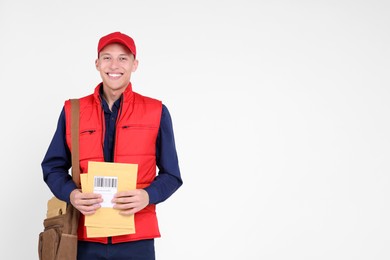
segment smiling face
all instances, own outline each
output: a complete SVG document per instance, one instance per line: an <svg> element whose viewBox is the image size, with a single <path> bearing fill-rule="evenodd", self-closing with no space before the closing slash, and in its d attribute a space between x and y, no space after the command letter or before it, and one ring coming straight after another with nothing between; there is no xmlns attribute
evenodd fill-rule
<svg viewBox="0 0 390 260"><path fill-rule="evenodd" d="M100 73L103 83L103 91L108 92L115 95L123 93L123 92L129 84L132 72L136 71L138 64L138 60L134 59L133 54L124 46L115 42L104 47L99 54L99 58L95 62L96 68Z"/></svg>

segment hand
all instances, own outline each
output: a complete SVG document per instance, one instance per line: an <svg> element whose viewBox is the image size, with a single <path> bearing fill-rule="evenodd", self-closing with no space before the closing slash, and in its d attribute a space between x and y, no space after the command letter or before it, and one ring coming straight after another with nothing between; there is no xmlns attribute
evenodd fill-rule
<svg viewBox="0 0 390 260"><path fill-rule="evenodd" d="M149 203L149 196L147 192L145 190L141 189L138 189L134 190L119 192L115 195L112 201L116 205L112 208L120 210L119 213L123 215L132 215L146 207Z"/></svg>
<svg viewBox="0 0 390 260"><path fill-rule="evenodd" d="M103 201L100 194L90 193L83 193L78 189L76 189L71 192L70 196L70 200L71 204L83 214L86 215L93 215L96 211L98 209L101 207L100 205Z"/></svg>

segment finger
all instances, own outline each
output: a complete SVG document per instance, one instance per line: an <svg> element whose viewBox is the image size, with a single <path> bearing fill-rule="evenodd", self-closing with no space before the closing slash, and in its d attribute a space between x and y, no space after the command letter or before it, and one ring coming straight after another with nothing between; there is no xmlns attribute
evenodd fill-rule
<svg viewBox="0 0 390 260"><path fill-rule="evenodd" d="M127 210L123 210L119 211L119 214L128 216L131 215L132 215L138 212L139 210L139 208L134 208Z"/></svg>
<svg viewBox="0 0 390 260"><path fill-rule="evenodd" d="M96 213L96 211L85 212L81 211L82 214L86 216L88 216L92 215Z"/></svg>
<svg viewBox="0 0 390 260"><path fill-rule="evenodd" d="M89 206L102 203L103 201L103 199L101 198L97 199L80 199L76 200L74 204L77 206Z"/></svg>
<svg viewBox="0 0 390 260"><path fill-rule="evenodd" d="M121 197L115 198L115 196L112 200L112 203L124 204L125 203L132 203L138 201L138 198L134 196L131 196L127 197Z"/></svg>
<svg viewBox="0 0 390 260"><path fill-rule="evenodd" d="M96 213L96 210L92 210L94 211L80 211L83 215L88 216L92 215Z"/></svg>
<svg viewBox="0 0 390 260"><path fill-rule="evenodd" d="M103 201L103 199L101 198L97 198L99 199L88 199L82 200L81 199L80 204L88 206L102 203Z"/></svg>
<svg viewBox="0 0 390 260"><path fill-rule="evenodd" d="M102 206L99 204L94 204L96 205L88 206L81 206L78 208L80 212L84 214L85 215L91 215L95 213L97 209L98 209Z"/></svg>
<svg viewBox="0 0 390 260"><path fill-rule="evenodd" d="M137 190L129 190L127 191L123 191L119 192L114 195L115 198L123 197L127 197L134 196L139 194L139 191Z"/></svg>
<svg viewBox="0 0 390 260"><path fill-rule="evenodd" d="M121 210L126 210L131 209L138 206L137 204L133 203L127 203L123 204L114 204L113 207L114 209Z"/></svg>
<svg viewBox="0 0 390 260"><path fill-rule="evenodd" d="M78 195L78 198L83 199L97 199L102 197L102 195L97 193L81 193L76 195Z"/></svg>

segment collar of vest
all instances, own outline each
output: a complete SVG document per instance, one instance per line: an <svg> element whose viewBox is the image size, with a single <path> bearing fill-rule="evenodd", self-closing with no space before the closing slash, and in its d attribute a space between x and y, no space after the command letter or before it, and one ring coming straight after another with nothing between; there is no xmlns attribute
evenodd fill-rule
<svg viewBox="0 0 390 260"><path fill-rule="evenodd" d="M122 94L123 95L122 102L125 103L129 103L133 102L134 98L134 94L132 90L132 85L130 81L129 83L125 90ZM103 85L103 83L101 81L95 88L93 96L95 101L100 104L101 100L100 93L100 89Z"/></svg>

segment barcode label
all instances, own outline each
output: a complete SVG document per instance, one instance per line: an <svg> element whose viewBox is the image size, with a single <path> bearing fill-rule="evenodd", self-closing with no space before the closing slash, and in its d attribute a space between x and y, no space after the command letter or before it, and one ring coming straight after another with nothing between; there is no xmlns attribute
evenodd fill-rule
<svg viewBox="0 0 390 260"><path fill-rule="evenodd" d="M107 177L95 176L94 183L94 187L104 188L108 187L109 188L115 188L117 187L117 183L118 179L117 177Z"/></svg>
<svg viewBox="0 0 390 260"><path fill-rule="evenodd" d="M102 194L103 202L101 203L101 207L111 208L113 207L113 203L111 203L111 199L112 200L115 193L117 193L118 181L118 177L106 176L94 176L94 193Z"/></svg>

